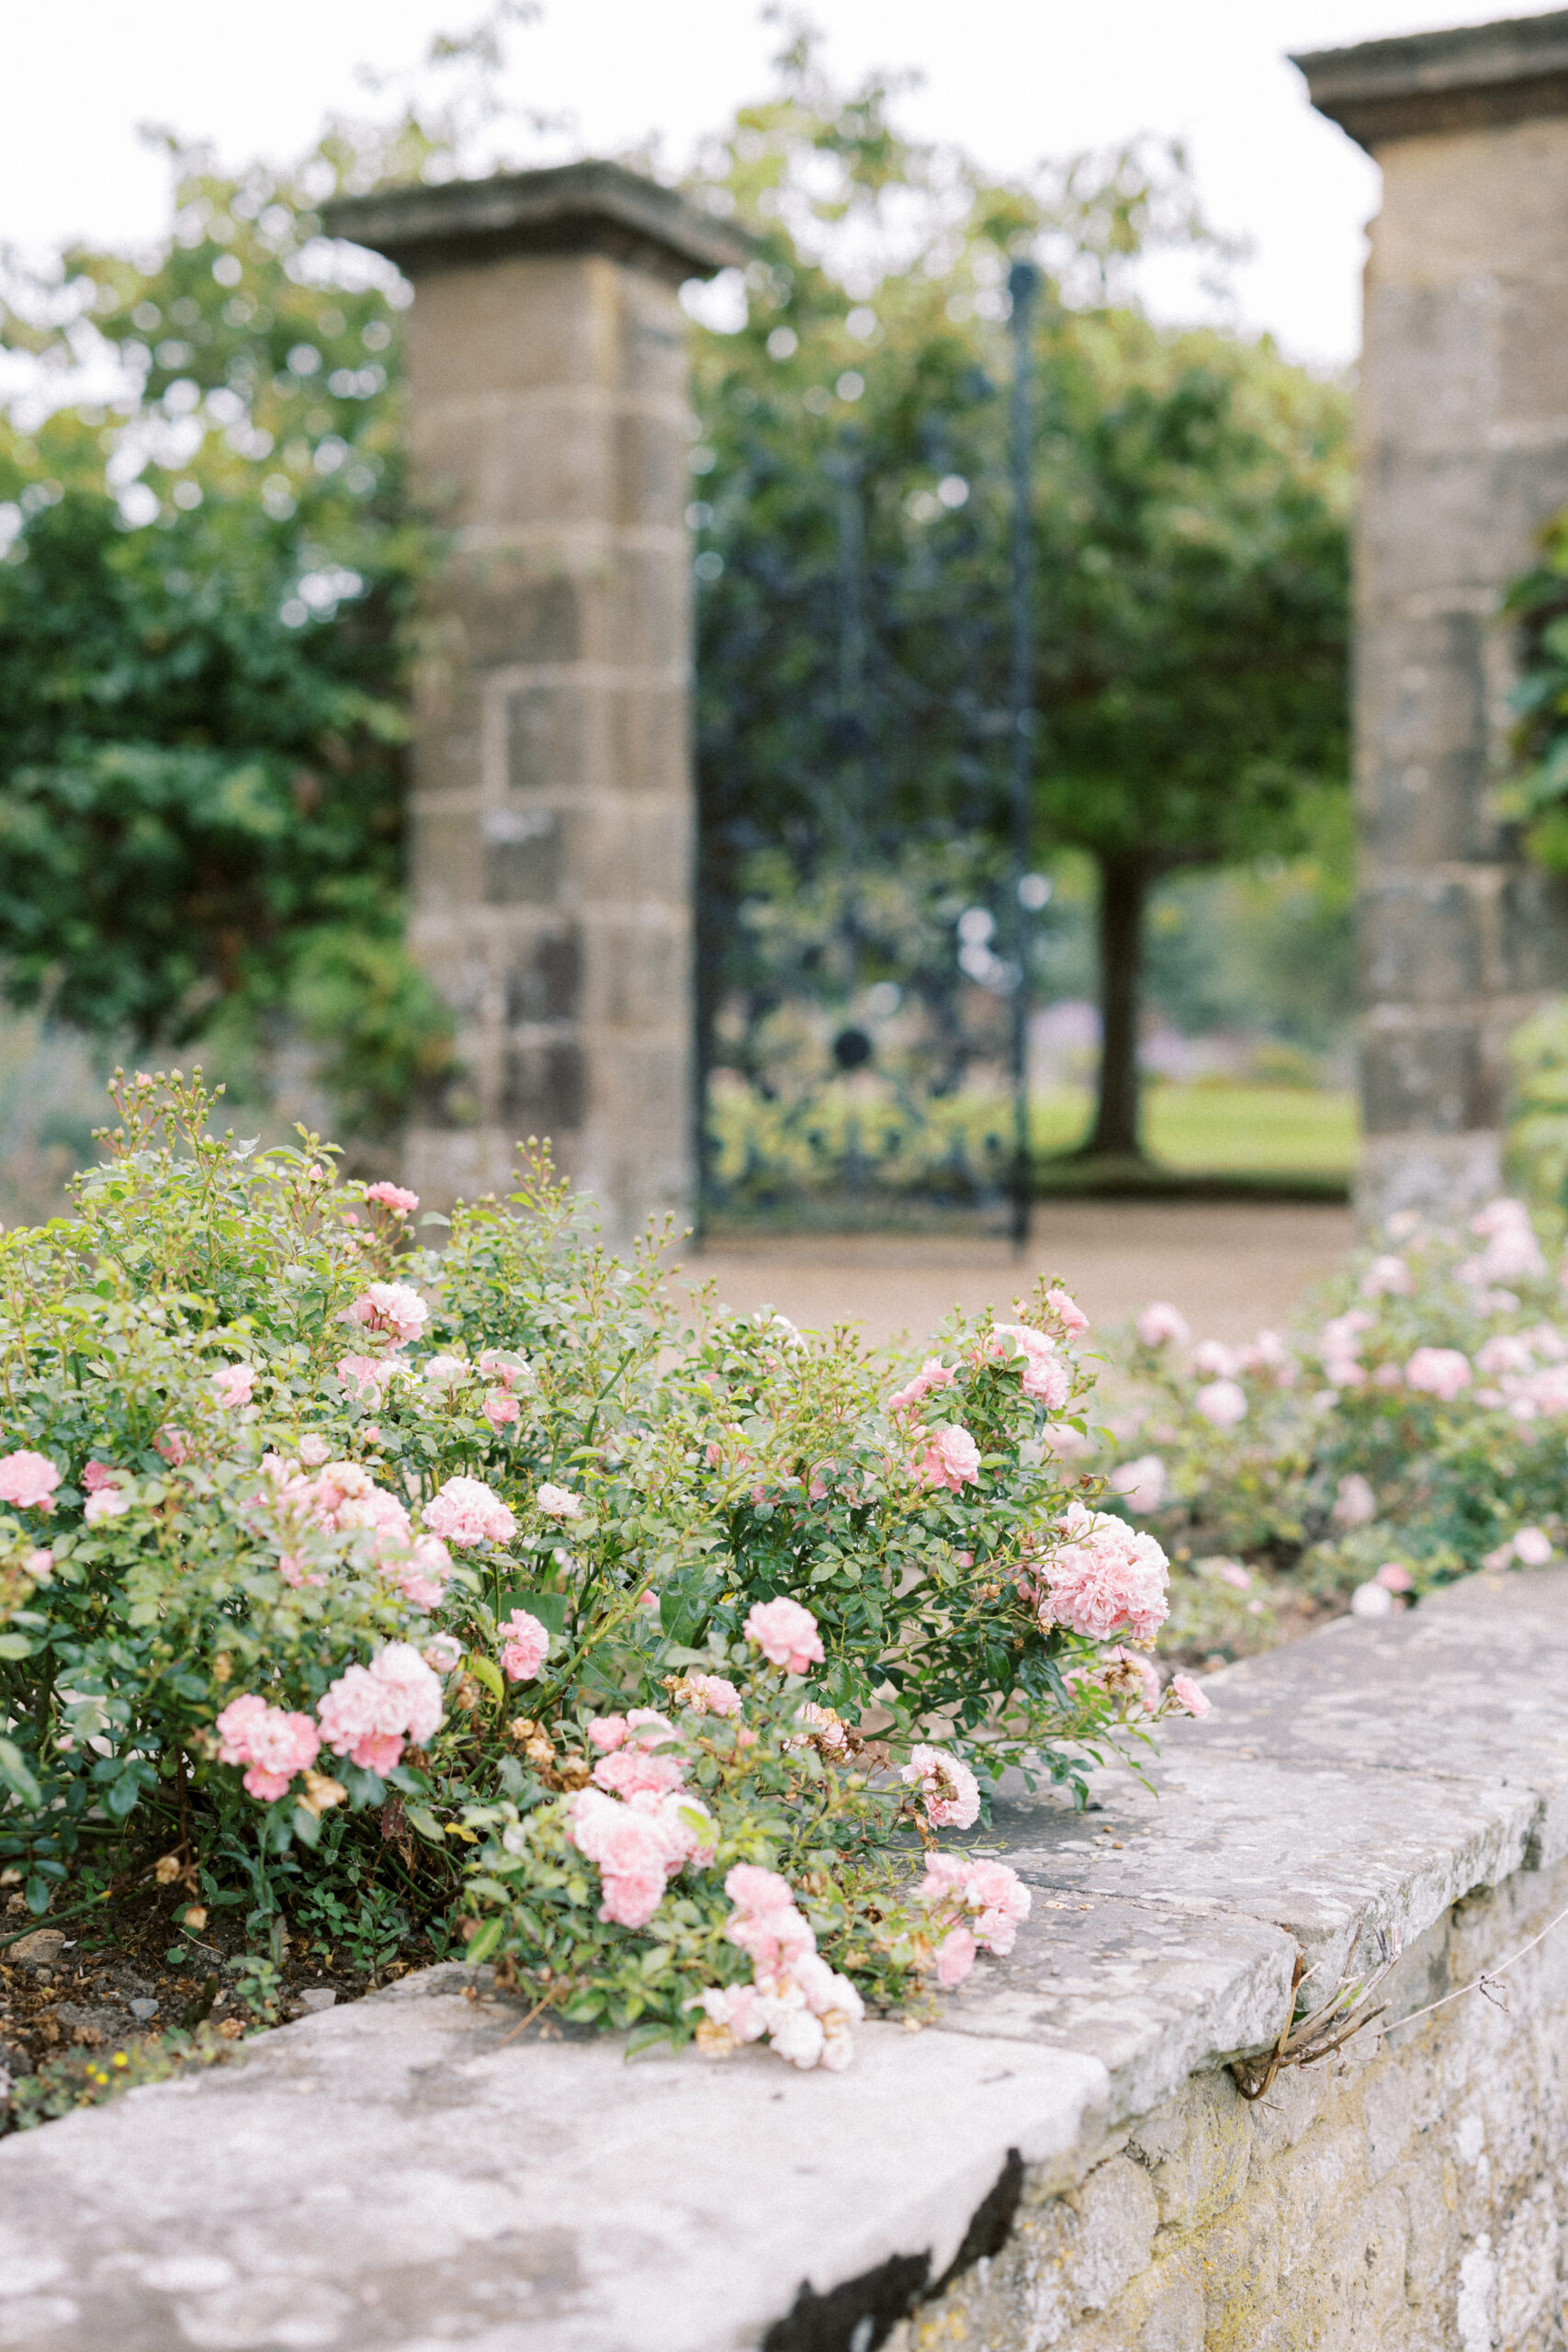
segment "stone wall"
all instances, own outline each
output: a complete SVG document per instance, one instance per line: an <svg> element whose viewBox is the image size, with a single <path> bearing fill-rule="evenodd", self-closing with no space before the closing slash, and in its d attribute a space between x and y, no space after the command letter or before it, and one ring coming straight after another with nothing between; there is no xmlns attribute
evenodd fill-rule
<svg viewBox="0 0 1568 2352"><path fill-rule="evenodd" d="M1262 2102L1247 2104L1226 2071L1201 2074L1128 2132L1122 2144L1064 2195L1047 2175L1027 2177L1006 2245L894 2330L888 2352L941 2352L958 2344L992 2352L1293 2352L1300 2346L1388 2347L1388 2352L1555 2352L1562 2346L1568 2217L1568 1925L1502 1980L1493 1999L1472 1994L1406 2030L1364 2032L1332 2063L1281 2074ZM1506 1960L1568 1905L1568 1866L1475 1892L1422 1937L1382 1990L1392 2017L1413 2012Z"/></svg>
<svg viewBox="0 0 1568 2352"><path fill-rule="evenodd" d="M612 1236L624 1238L652 1214L690 1208L694 1169L692 964L693 794L688 726L691 660L687 358L679 283L746 256L745 242L663 189L612 166L589 164L355 200L333 209L333 229L394 257L416 284L409 324L410 440L416 494L451 533L450 556L429 600L417 683L411 852L412 942L455 1011L463 1077L417 1114L405 1146L406 1174L430 1205L505 1186L518 1139L549 1137L561 1170L598 1199Z"/></svg>
<svg viewBox="0 0 1568 2352"><path fill-rule="evenodd" d="M1382 172L1382 205L1371 228L1359 390L1361 461L1356 574L1355 776L1359 817L1364 1212L1466 1206L1500 1190L1508 1034L1548 995L1568 986L1568 897L1527 862L1491 798L1508 764L1510 637L1498 614L1502 592L1531 561L1536 530L1568 502L1568 11L1546 17L1300 57L1314 103L1374 153Z"/></svg>
<svg viewBox="0 0 1568 2352"><path fill-rule="evenodd" d="M1167 1732L1152 1787L1124 1772L1097 1774L1085 1814L1049 1792L1008 1793L988 1833L1032 1887L1033 1911L1009 1959L985 1962L922 2031L887 2020L862 2028L849 2073L800 2075L758 2050L716 2066L692 2052L626 2062L613 2038L560 2037L496 1992L490 1972L447 1967L248 2042L243 2061L0 2142L0 2345L39 2352L1562 2352L1568 2177L1568 1920L1550 1931L1497 1984L1416 2020L1413 2012L1514 1956L1568 1904L1568 1570L1476 1577L1393 1621L1352 1620L1212 1678L1213 1716ZM1397 1937L1383 2018L1316 2069L1284 2073L1257 2106L1240 2100L1227 2062L1271 2047L1289 2019L1297 1962L1314 2006Z"/></svg>

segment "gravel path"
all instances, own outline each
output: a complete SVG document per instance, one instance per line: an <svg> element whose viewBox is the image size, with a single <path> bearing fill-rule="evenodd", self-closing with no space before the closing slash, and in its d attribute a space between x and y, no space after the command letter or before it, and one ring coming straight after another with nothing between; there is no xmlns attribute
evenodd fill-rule
<svg viewBox="0 0 1568 2352"><path fill-rule="evenodd" d="M1097 1325L1122 1321L1152 1298L1168 1299L1187 1316L1196 1335L1236 1341L1288 1318L1305 1287L1329 1274L1355 1238L1352 1213L1335 1206L1072 1202L1037 1206L1030 1251L1021 1262L1001 1241L942 1237L802 1237L716 1244L684 1261L685 1280L714 1279L721 1302L739 1312L771 1304L805 1329L853 1321L877 1344L906 1331L921 1340L957 1305L973 1313L989 1304L1000 1311L1043 1271L1060 1275Z"/></svg>

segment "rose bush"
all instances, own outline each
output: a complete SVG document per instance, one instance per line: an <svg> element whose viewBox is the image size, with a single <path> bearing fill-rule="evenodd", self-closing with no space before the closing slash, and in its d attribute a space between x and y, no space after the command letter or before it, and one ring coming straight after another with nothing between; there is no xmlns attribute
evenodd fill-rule
<svg viewBox="0 0 1568 2352"><path fill-rule="evenodd" d="M1276 1604L1264 1579L1270 1571L1306 1591L1380 1614L1475 1566L1540 1566L1562 1553L1568 1532L1568 1319L1562 1271L1552 1263L1524 1203L1499 1198L1454 1229L1403 1215L1349 1263L1289 1337L1264 1331L1248 1346L1197 1343L1176 1309L1155 1301L1111 1351L1115 1396L1105 1432L1065 1439L1077 1458L1107 1473L1110 1507L1156 1534L1179 1563L1171 1631L1217 1621L1181 1568L1195 1555L1207 1571L1211 1604L1227 1585L1262 1622Z"/></svg>
<svg viewBox="0 0 1568 2352"><path fill-rule="evenodd" d="M527 1161L519 1193L433 1219L445 1246L420 1247L404 1188L342 1182L320 1144L265 1154L208 1131L209 1099L177 1076L120 1080L105 1161L76 1181L73 1218L1 1237L0 1537L0 1864L36 1912L176 1861L205 1906L339 1927L355 1904L378 1905L382 1944L441 1952L459 1935L571 2017L771 2043L797 2064L842 2062L862 1998L899 1999L925 1977L956 1983L978 1950L1000 1951L1026 1897L1004 1865L970 1859L912 1881L913 1838L974 1824L1004 1766L1080 1781L1086 1759L1201 1694L1162 1690L1145 1651L1165 1611L1161 1548L1107 1512L1057 1449L1088 1443L1081 1313L1043 1285L1012 1325L954 1326L905 1386L841 1335L806 1339L779 1317L722 1317L666 1284L653 1241L626 1264L605 1255L541 1157Z"/></svg>

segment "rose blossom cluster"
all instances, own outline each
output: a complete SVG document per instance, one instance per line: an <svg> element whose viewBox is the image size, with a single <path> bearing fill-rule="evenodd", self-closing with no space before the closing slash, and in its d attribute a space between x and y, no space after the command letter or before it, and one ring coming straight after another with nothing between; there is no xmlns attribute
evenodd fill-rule
<svg viewBox="0 0 1568 2352"><path fill-rule="evenodd" d="M502 1642L502 1667L507 1679L513 1681L536 1679L549 1648L550 1633L539 1619L525 1610L517 1607L496 1629Z"/></svg>
<svg viewBox="0 0 1568 2352"><path fill-rule="evenodd" d="M507 1543L515 1532L515 1516L486 1483L475 1478L460 1476L448 1478L423 1510L423 1524L431 1532L464 1549L484 1543Z"/></svg>
<svg viewBox="0 0 1568 2352"><path fill-rule="evenodd" d="M993 1860L939 1852L927 1856L924 1877L915 1894L942 1937L936 1954L936 1981L945 1988L954 1987L967 1976L981 1948L1003 1957L1012 1950L1019 1925L1030 1916L1032 1894L1010 1866Z"/></svg>
<svg viewBox="0 0 1568 2352"><path fill-rule="evenodd" d="M980 1806L980 1791L975 1775L963 1759L940 1747L921 1743L913 1747L908 1762L901 1769L899 1779L919 1790L927 1822L933 1827L969 1828L977 1818Z"/></svg>
<svg viewBox="0 0 1568 2352"><path fill-rule="evenodd" d="M226 1765L246 1764L243 1784L249 1794L262 1802L271 1802L285 1795L295 1774L311 1768L321 1745L321 1732L310 1715L273 1706L258 1695L249 1694L233 1699L217 1716L215 1726L220 1741L219 1760Z"/></svg>
<svg viewBox="0 0 1568 2352"><path fill-rule="evenodd" d="M353 1460L329 1461L308 1476L297 1461L268 1453L259 1465L271 1481L273 1501L286 1521L292 1519L306 1528L339 1534L368 1534L376 1568L414 1605L427 1610L439 1604L454 1565L439 1532L429 1529L429 1510L425 1513L427 1532L415 1534L407 1508ZM278 1566L286 1582L297 1587L309 1579L296 1549L285 1548ZM313 1445L309 1437L301 1442L301 1454Z"/></svg>
<svg viewBox="0 0 1568 2352"><path fill-rule="evenodd" d="M1478 1293L1490 1292L1492 1296L1476 1300L1480 1307L1517 1306L1517 1296L1496 1292L1495 1285L1540 1279L1546 1272L1545 1260L1524 1202L1502 1196L1486 1204L1470 1221L1470 1231L1486 1243L1483 1250L1458 1265L1457 1277Z"/></svg>
<svg viewBox="0 0 1568 2352"><path fill-rule="evenodd" d="M625 1717L599 1717L589 1724L589 1739L603 1752L593 1769L592 1784L570 1799L567 1834L572 1844L600 1870L602 1888L601 1920L632 1928L645 1927L662 1897L667 1883L691 1860L704 1864L712 1859L718 1831L705 1805L683 1788L685 1766L680 1758L660 1756L657 1750L678 1736L667 1720L651 1710L633 1710Z"/></svg>
<svg viewBox="0 0 1568 2352"><path fill-rule="evenodd" d="M1021 1368L1021 1393L1055 1410L1066 1403L1072 1386L1072 1368L1047 1334L1024 1324L999 1324L992 1328L986 1352Z"/></svg>
<svg viewBox="0 0 1568 2352"><path fill-rule="evenodd" d="M419 1206L419 1196L412 1191L383 1179L367 1186L365 1194L366 1201L380 1204L399 1217L405 1217L416 1212Z"/></svg>
<svg viewBox="0 0 1568 2352"><path fill-rule="evenodd" d="M352 1664L330 1687L316 1707L323 1739L340 1756L347 1755L358 1766L383 1775L399 1763L406 1739L423 1747L444 1720L442 1691L436 1672L410 1643L393 1643L381 1649L368 1668Z"/></svg>
<svg viewBox="0 0 1568 2352"><path fill-rule="evenodd" d="M1036 1596L1042 1625L1059 1624L1099 1642L1124 1633L1140 1641L1152 1639L1168 1613L1168 1563L1160 1544L1145 1532L1133 1530L1119 1516L1091 1512L1075 1499L1059 1523L1062 1538L1045 1556L1043 1572L1045 1593Z"/></svg>
<svg viewBox="0 0 1568 2352"><path fill-rule="evenodd" d="M863 2002L849 1979L832 1970L817 1951L814 1929L798 1908L787 1882L776 1873L751 1864L737 1864L726 1874L725 1890L734 1908L723 1932L752 1962L752 1983L707 1989L699 1996L709 2028L701 2036L710 2050L727 2052L731 2047L765 2039L773 2052L799 2069L843 2070L853 2058L852 2030L863 2020Z"/></svg>
<svg viewBox="0 0 1568 2352"><path fill-rule="evenodd" d="M428 1317L428 1307L410 1284L377 1281L368 1285L364 1295L344 1310L344 1318L364 1328L369 1336L394 1349L400 1349L420 1338Z"/></svg>
<svg viewBox="0 0 1568 2352"><path fill-rule="evenodd" d="M351 1665L332 1685L318 1702L315 1720L302 1712L283 1710L254 1693L236 1697L215 1718L221 1763L247 1765L243 1783L248 1793L265 1803L284 1797L295 1774L310 1770L323 1743L364 1768L384 1775L399 1762L407 1737L423 1744L432 1737L444 1718L438 1675L411 1645L395 1642L383 1647L368 1667Z"/></svg>

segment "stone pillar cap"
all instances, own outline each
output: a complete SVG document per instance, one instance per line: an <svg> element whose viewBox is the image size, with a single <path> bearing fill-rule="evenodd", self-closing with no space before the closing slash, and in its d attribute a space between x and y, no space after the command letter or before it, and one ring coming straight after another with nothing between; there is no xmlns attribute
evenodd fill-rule
<svg viewBox="0 0 1568 2352"><path fill-rule="evenodd" d="M1291 56L1305 78L1313 105L1369 151L1401 137L1568 114L1568 8L1533 17L1364 42L1349 48Z"/></svg>
<svg viewBox="0 0 1568 2352"><path fill-rule="evenodd" d="M745 232L709 214L674 191L607 161L588 160L560 166L431 186L418 185L332 201L321 209L325 232L382 253L411 278L480 261L524 254L601 253L640 267L674 283L747 263L756 247Z"/></svg>

